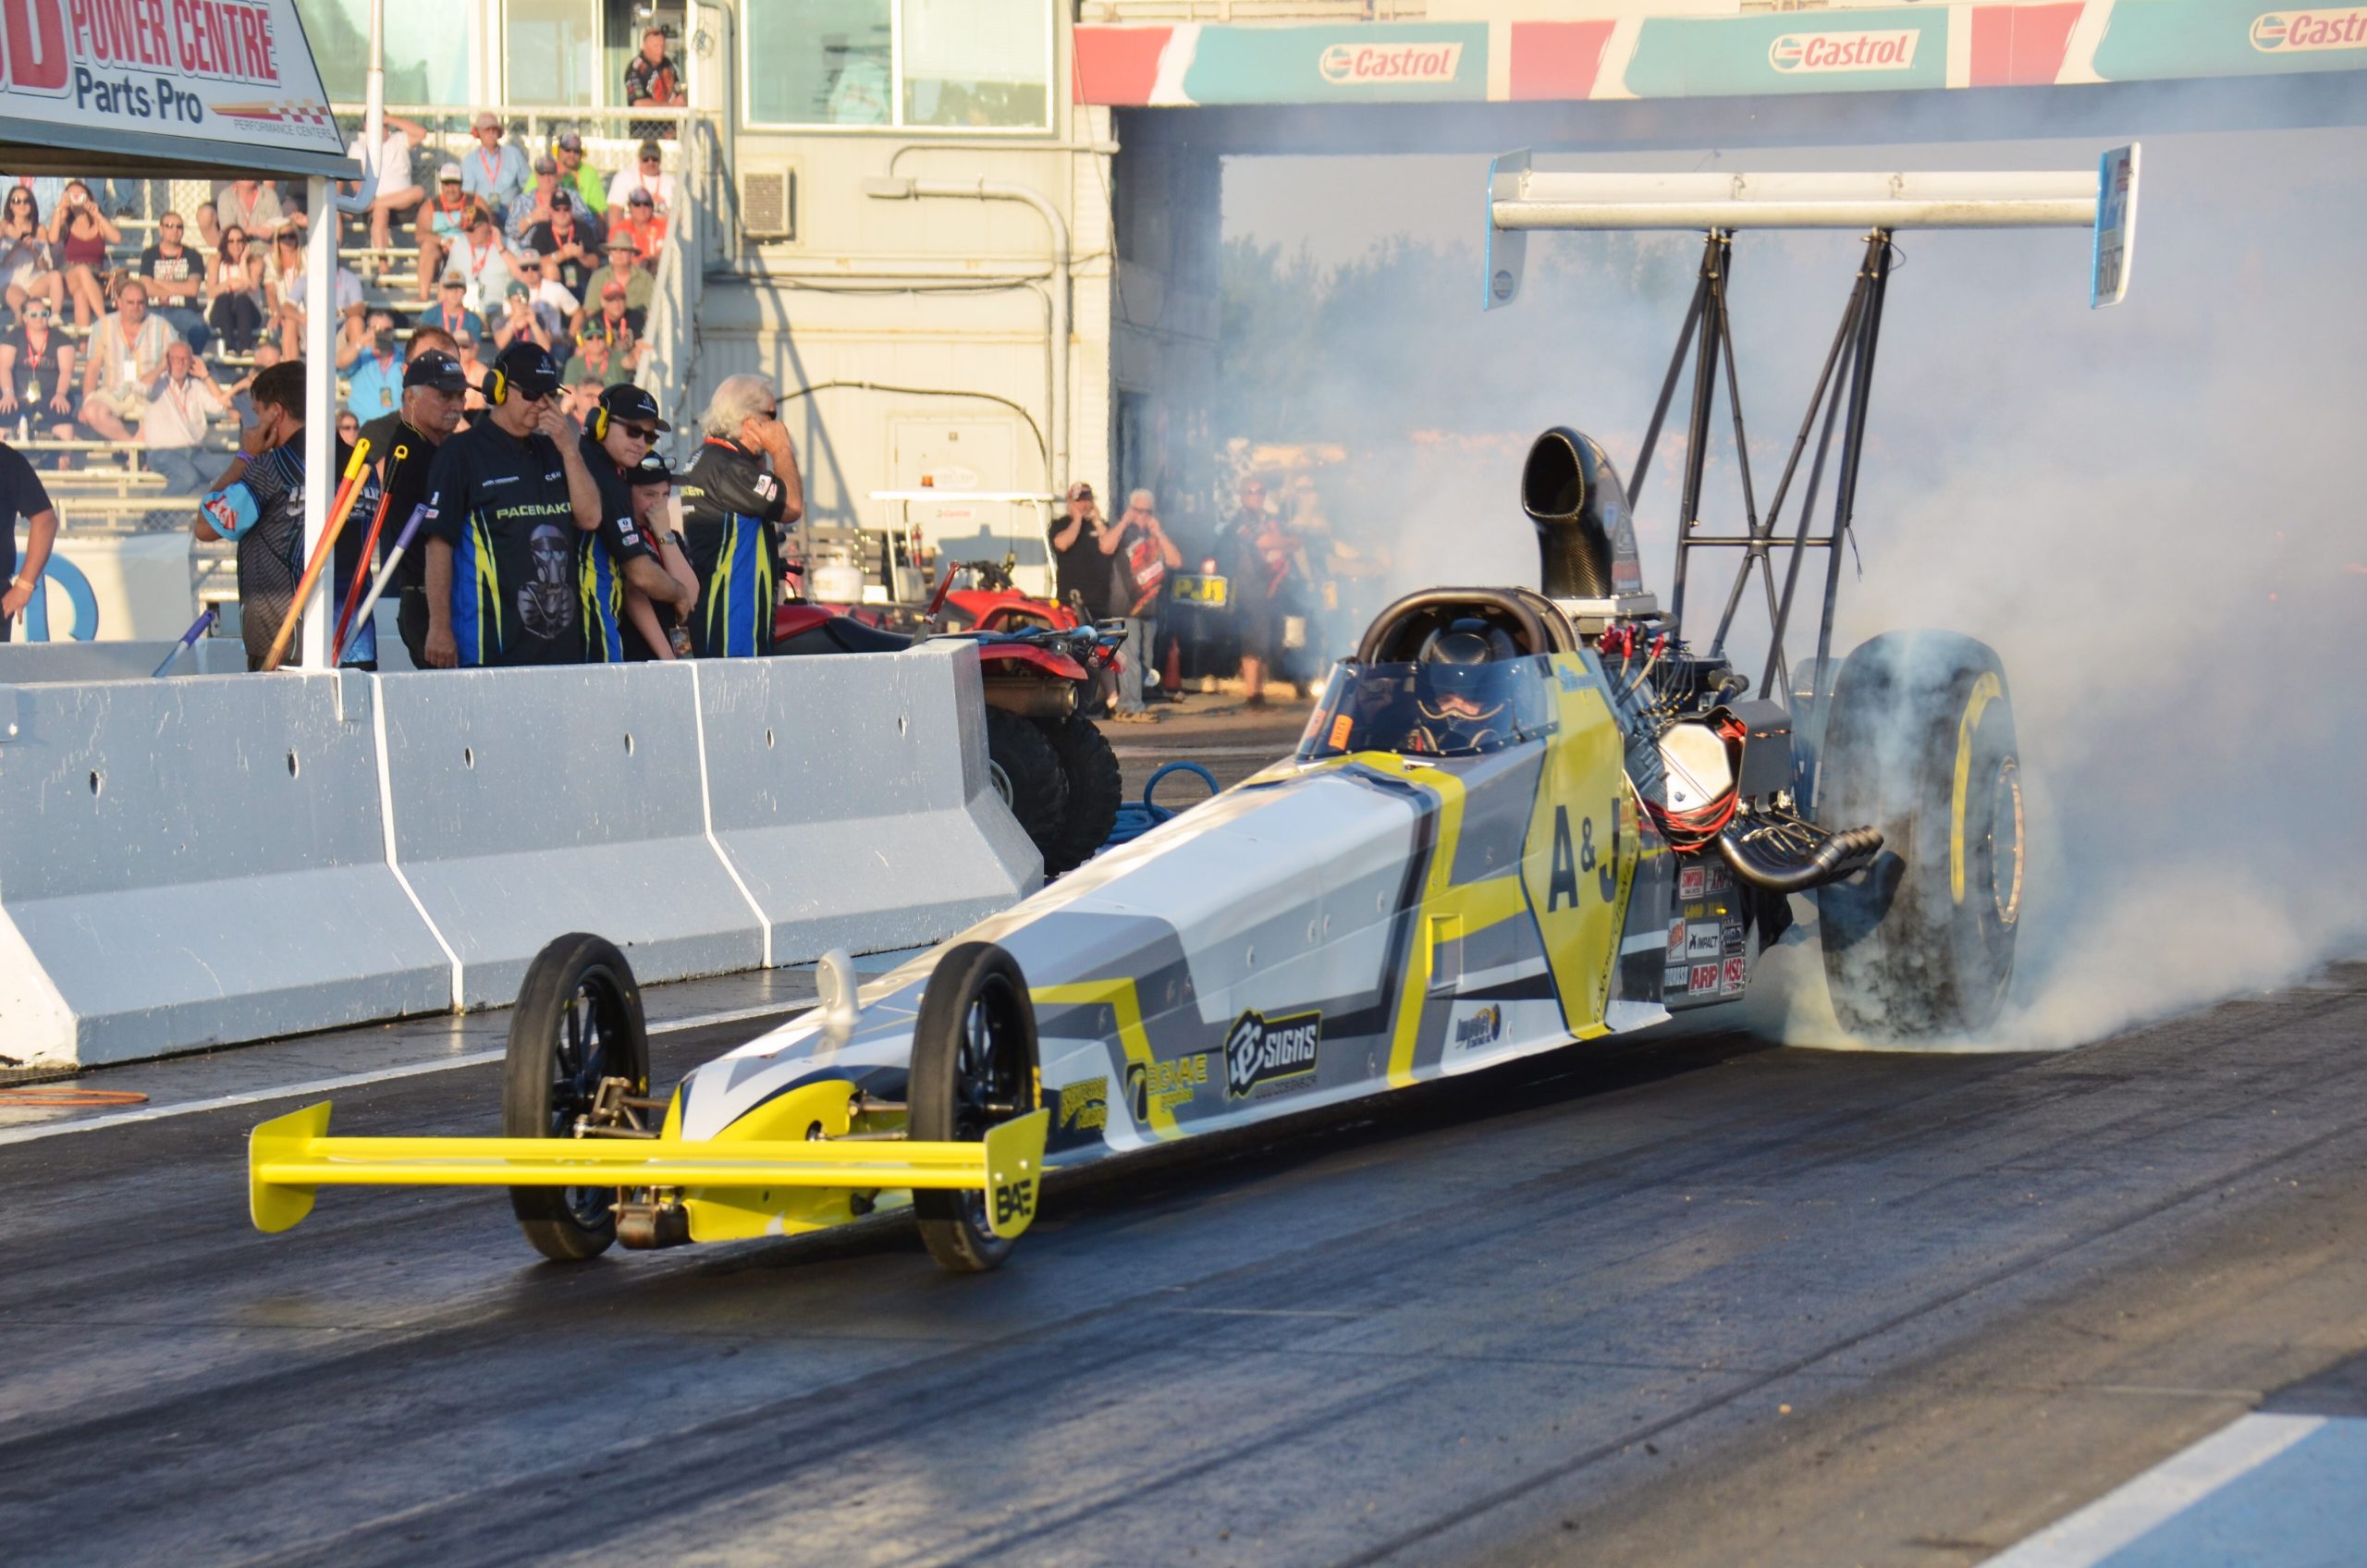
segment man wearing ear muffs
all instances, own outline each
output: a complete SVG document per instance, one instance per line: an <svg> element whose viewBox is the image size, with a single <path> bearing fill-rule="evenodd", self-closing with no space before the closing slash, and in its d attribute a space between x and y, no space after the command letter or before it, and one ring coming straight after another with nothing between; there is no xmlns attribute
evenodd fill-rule
<svg viewBox="0 0 2367 1568"><path fill-rule="evenodd" d="M448 668L582 663L588 652L579 574L580 535L597 531L602 514L600 492L580 448L577 428L559 408L560 374L546 350L527 338L505 348L483 380L486 413L439 447L428 481L425 572L431 620L424 649L429 665Z"/></svg>

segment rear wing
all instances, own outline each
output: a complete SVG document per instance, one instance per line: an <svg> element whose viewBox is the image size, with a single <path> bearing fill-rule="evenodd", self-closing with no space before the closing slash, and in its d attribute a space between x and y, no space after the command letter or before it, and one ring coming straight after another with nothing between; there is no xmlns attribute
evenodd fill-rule
<svg viewBox="0 0 2367 1568"><path fill-rule="evenodd" d="M1490 164L1484 310L1510 305L1519 297L1529 230L1736 230L1746 228L1832 228L1887 232L1908 228L2085 227L2092 229L2091 306L2119 303L2127 292L2135 230L2140 146L2134 143L2103 153L2097 171L1879 173L1627 173L1538 171L1526 149L1497 157Z"/></svg>

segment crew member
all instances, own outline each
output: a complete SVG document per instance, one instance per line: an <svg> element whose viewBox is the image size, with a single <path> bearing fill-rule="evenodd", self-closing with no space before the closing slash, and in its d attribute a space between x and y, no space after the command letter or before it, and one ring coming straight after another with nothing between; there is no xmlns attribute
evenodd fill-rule
<svg viewBox="0 0 2367 1568"><path fill-rule="evenodd" d="M7 580L5 594L0 594L0 643L11 640L15 622L41 589L43 577L55 540L59 521L50 497L30 461L14 447L0 442L0 577ZM16 527L22 519L30 530L21 572L18 570Z"/></svg>
<svg viewBox="0 0 2367 1568"><path fill-rule="evenodd" d="M678 619L687 619L696 601L695 580L688 586L677 582L658 560L655 544L637 525L635 497L628 478L650 453L657 435L671 430L648 391L629 383L606 387L596 403L582 443L582 456L600 489L601 521L597 530L584 537L580 569L590 662L620 662L628 657L629 618L626 589L664 605Z"/></svg>
<svg viewBox="0 0 2367 1568"><path fill-rule="evenodd" d="M484 379L485 415L439 447L428 479L425 580L431 618L424 650L429 666L519 666L581 663L587 654L578 572L579 534L596 531L602 517L598 487L583 457L574 427L558 405L560 376L546 351L528 340L503 349Z"/></svg>
<svg viewBox="0 0 2367 1568"><path fill-rule="evenodd" d="M437 448L457 432L468 388L466 374L451 349L451 340L438 329L422 328L411 343L399 410L364 425L363 433L386 497L386 521L379 533L379 569L391 555L415 509L425 501L430 471ZM425 644L431 619L424 578L425 541L414 536L389 587L397 595L397 626L414 668L426 668Z"/></svg>
<svg viewBox="0 0 2367 1568"><path fill-rule="evenodd" d="M684 554L682 535L674 530L668 505L674 476L662 457L652 451L628 473L636 521L668 576L677 582L694 606L699 580ZM666 607L627 585L626 657L630 660L662 660L689 655L691 648L688 617L678 617Z"/></svg>
<svg viewBox="0 0 2367 1568"><path fill-rule="evenodd" d="M239 451L215 488L201 500L193 533L202 541L236 541L241 635L250 670L260 669L282 625L295 610L294 596L307 560L304 517L305 367L301 361L287 361L258 373L250 394L256 416L241 432ZM346 528L340 534L330 563L332 619L341 606L361 552L362 532L351 524L352 513L366 519L378 508L377 479L365 471ZM343 664L375 669L374 631L366 624L351 632ZM300 664L301 628L291 638L283 664ZM351 446L337 441L337 472L341 476L351 460Z"/></svg>
<svg viewBox="0 0 2367 1568"><path fill-rule="evenodd" d="M693 650L701 657L766 655L772 652L772 622L781 569L781 545L774 527L793 524L803 516L802 483L774 384L761 375L736 374L718 385L702 422L706 441L676 488L684 504L687 555L700 580L700 603L692 622Z"/></svg>

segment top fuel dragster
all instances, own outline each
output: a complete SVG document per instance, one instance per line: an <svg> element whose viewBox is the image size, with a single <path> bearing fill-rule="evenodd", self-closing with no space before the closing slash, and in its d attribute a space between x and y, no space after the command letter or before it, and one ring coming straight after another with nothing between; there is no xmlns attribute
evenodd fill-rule
<svg viewBox="0 0 2367 1568"><path fill-rule="evenodd" d="M2049 176L1950 177L1992 184L1930 194L1911 177L1819 177L1819 192L1754 211L1760 194L1553 190L1589 178L1496 173L1490 298L1516 295L1518 257L1501 237L1531 227L1650 227L1652 199L1710 229L1693 302L1636 472L1641 473L1691 346L1696 363L1677 565L1667 610L1643 586L1625 486L1600 445L1570 428L1547 430L1527 454L1520 500L1540 541L1540 587L1430 588L1389 606L1330 677L1294 754L858 990L842 958L825 961L822 1005L652 1094L639 995L623 955L595 936L563 937L534 962L512 1023L501 1139L331 1138L324 1104L257 1127L249 1158L253 1218L266 1231L294 1224L323 1184L458 1182L507 1187L530 1240L547 1256L807 1231L909 1203L930 1253L956 1270L995 1266L1036 1212L1043 1171L1469 1072L1736 998L1808 892L1837 1012L1861 1032L1908 1038L1977 1031L1995 1016L2009 973L2023 888L2023 808L2010 701L1997 656L1969 638L1889 633L1829 664L1838 553L1849 527L1894 226L2094 221L2123 280L2135 150L2106 157L2102 196ZM1734 229L1760 221L1846 223L1871 230L1832 353L1765 517L1744 483L1746 530L1714 536L1695 527L1718 365L1732 366L1723 287ZM1723 545L1745 552L1715 636L1696 648L1680 623L1689 552ZM1791 678L1782 643L1801 558L1827 551L1818 657ZM1760 696L1723 647L1752 572L1762 575L1773 633ZM1843 442L1828 530L1809 521L1836 423ZM1799 520L1786 537L1776 522L1821 414Z"/></svg>

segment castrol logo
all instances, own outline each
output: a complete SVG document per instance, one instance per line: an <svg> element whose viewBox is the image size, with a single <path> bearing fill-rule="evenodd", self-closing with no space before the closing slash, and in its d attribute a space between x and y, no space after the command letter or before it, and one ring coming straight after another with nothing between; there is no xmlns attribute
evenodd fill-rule
<svg viewBox="0 0 2367 1568"><path fill-rule="evenodd" d="M1365 45L1335 43L1325 48L1318 60L1320 75L1332 85L1375 85L1397 83L1451 83L1456 79L1463 45L1460 42Z"/></svg>
<svg viewBox="0 0 2367 1568"><path fill-rule="evenodd" d="M2367 7L2344 8L2262 14L2253 20L2250 32L2250 46L2263 54L2367 48Z"/></svg>
<svg viewBox="0 0 2367 1568"><path fill-rule="evenodd" d="M1912 66L1920 31L1912 29L1893 31L1841 31L1782 34L1769 46L1769 63L1776 71L1787 73L1809 73L1907 69Z"/></svg>

